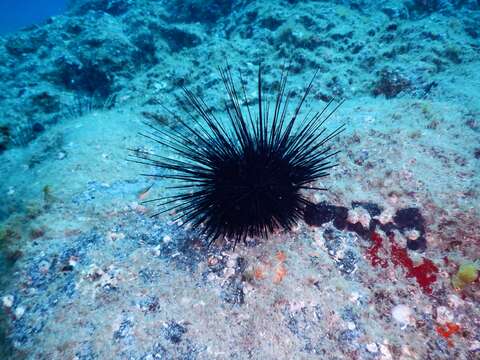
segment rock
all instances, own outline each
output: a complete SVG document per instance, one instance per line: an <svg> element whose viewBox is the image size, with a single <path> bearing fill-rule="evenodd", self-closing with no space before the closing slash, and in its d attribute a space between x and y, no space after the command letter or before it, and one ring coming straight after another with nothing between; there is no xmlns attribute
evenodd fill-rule
<svg viewBox="0 0 480 360"><path fill-rule="evenodd" d="M338 206L330 205L324 202L321 203L307 206L304 212L304 220L308 225L313 226L320 226L333 220L336 227L340 229L345 227L348 216L348 209L344 207Z"/></svg>
<svg viewBox="0 0 480 360"><path fill-rule="evenodd" d="M392 23L388 25L387 24L386 31L393 32L397 30L398 29L398 25L396 23Z"/></svg>
<svg viewBox="0 0 480 360"><path fill-rule="evenodd" d="M132 333L133 329L133 323L130 319L126 319L121 322L121 323L119 328L114 332L113 337L114 342L119 342L127 337Z"/></svg>
<svg viewBox="0 0 480 360"><path fill-rule="evenodd" d="M167 6L170 11L172 18L175 22L181 21L186 22L202 22L211 24L230 13L236 1L212 0L175 0L170 2Z"/></svg>
<svg viewBox="0 0 480 360"><path fill-rule="evenodd" d="M159 343L155 343L151 351L140 358L140 360L155 360L168 359L168 353L166 349Z"/></svg>
<svg viewBox="0 0 480 360"><path fill-rule="evenodd" d="M61 108L61 104L59 99L57 96L50 93L46 91L44 91L31 96L31 101L32 111L35 112L39 111L48 114L59 112ZM35 132L40 132L44 129L42 125L36 122L36 129L40 131L36 131L32 128Z"/></svg>
<svg viewBox="0 0 480 360"><path fill-rule="evenodd" d="M354 208L361 207L368 211L368 212L372 217L377 216L378 216L382 213L383 209L378 205L374 203L367 202L353 201L352 203L352 207Z"/></svg>
<svg viewBox="0 0 480 360"><path fill-rule="evenodd" d="M157 49L154 36L149 32L142 32L134 37L132 41L137 48L136 56L134 56L134 62L140 65L144 64L148 64L155 65L158 61L156 54Z"/></svg>
<svg viewBox="0 0 480 360"><path fill-rule="evenodd" d="M183 26L169 26L161 29L161 33L163 38L168 44L172 52L177 52L185 48L191 48L200 45L201 39L195 32L191 31L187 27Z"/></svg>
<svg viewBox="0 0 480 360"><path fill-rule="evenodd" d="M396 96L400 93L407 90L411 89L411 81L401 73L397 70L393 70L385 68L378 72L378 79L375 84L373 89L372 94L376 96L383 95L387 98L392 98Z"/></svg>
<svg viewBox="0 0 480 360"><path fill-rule="evenodd" d="M62 267L61 271L64 272L73 271L74 269L75 268L71 265L66 265Z"/></svg>
<svg viewBox="0 0 480 360"><path fill-rule="evenodd" d="M96 95L104 97L111 93L111 89L113 84L113 80L107 72L101 69L97 63L87 61L83 63L76 59L72 61L68 57L63 56L55 61L58 68L57 74L58 82L66 88L72 90L83 92L91 96Z"/></svg>
<svg viewBox="0 0 480 360"><path fill-rule="evenodd" d="M423 236L422 236L417 239L413 240L409 239L407 241L407 247L409 250L418 251L422 251L426 249L426 243L427 245L426 238Z"/></svg>
<svg viewBox="0 0 480 360"><path fill-rule="evenodd" d="M473 39L478 39L480 35L478 28L475 25L471 24L472 25L468 24L470 25L465 26L464 31Z"/></svg>
<svg viewBox="0 0 480 360"><path fill-rule="evenodd" d="M23 256L23 252L22 251L17 249L17 250L7 252L6 259L10 265L12 265Z"/></svg>
<svg viewBox="0 0 480 360"><path fill-rule="evenodd" d="M162 333L164 338L169 341L175 344L180 343L182 340L182 336L187 332L187 328L184 326L174 321L173 321L163 325L165 326L162 328Z"/></svg>
<svg viewBox="0 0 480 360"><path fill-rule="evenodd" d="M130 8L132 4L132 0L91 0L87 1L77 0L71 0L69 6L75 15L85 15L89 11L99 11L104 12L113 16L119 16L125 14Z"/></svg>
<svg viewBox="0 0 480 360"><path fill-rule="evenodd" d="M232 305L243 305L244 303L245 296L243 287L243 283L241 281L238 277L232 277L228 279L223 287L221 294L223 301Z"/></svg>
<svg viewBox="0 0 480 360"><path fill-rule="evenodd" d="M45 40L47 38L47 34L45 30L41 29L37 29L31 32L23 31L14 34L7 38L7 40L5 43L5 47L9 53L15 56L27 55L36 52L40 46Z"/></svg>
<svg viewBox="0 0 480 360"><path fill-rule="evenodd" d="M332 228L327 228L324 232L323 236L325 241L325 246L327 249L329 255L334 261L336 266L340 272L346 275L352 274L356 271L359 258L359 256L354 246L352 246L355 241L356 236L352 234L345 234Z"/></svg>
<svg viewBox="0 0 480 360"><path fill-rule="evenodd" d="M405 231L414 229L419 231L421 235L425 233L425 220L421 214L419 208L406 208L398 210L393 218L393 220L400 230Z"/></svg>
<svg viewBox="0 0 480 360"><path fill-rule="evenodd" d="M283 19L280 19L276 17L272 16L268 16L263 18L260 20L260 26L261 26L270 30L270 31L274 31L284 23Z"/></svg>
<svg viewBox="0 0 480 360"><path fill-rule="evenodd" d="M387 15L390 20L397 19L401 19L403 20L408 18L408 10L403 3L403 2L396 0L388 0L386 1L381 3L381 11L386 15Z"/></svg>
<svg viewBox="0 0 480 360"><path fill-rule="evenodd" d="M436 11L440 9L442 5L446 1L442 0L408 0L404 2L410 11L414 13L431 13Z"/></svg>
<svg viewBox="0 0 480 360"><path fill-rule="evenodd" d="M33 132L38 133L43 132L45 129L43 125L41 123L35 122L32 127Z"/></svg>

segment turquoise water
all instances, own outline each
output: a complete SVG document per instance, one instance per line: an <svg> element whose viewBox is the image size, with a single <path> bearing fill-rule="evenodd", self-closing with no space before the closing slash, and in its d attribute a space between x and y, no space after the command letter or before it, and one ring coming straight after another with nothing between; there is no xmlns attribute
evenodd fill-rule
<svg viewBox="0 0 480 360"><path fill-rule="evenodd" d="M201 1L72 0L64 10L62 2L0 2L0 234L0 359L477 359L480 351L479 268L480 71L480 2L475 0ZM324 143L325 135L344 125L346 130ZM328 145L335 156L324 158ZM180 202L170 203L171 196L180 195Z"/></svg>

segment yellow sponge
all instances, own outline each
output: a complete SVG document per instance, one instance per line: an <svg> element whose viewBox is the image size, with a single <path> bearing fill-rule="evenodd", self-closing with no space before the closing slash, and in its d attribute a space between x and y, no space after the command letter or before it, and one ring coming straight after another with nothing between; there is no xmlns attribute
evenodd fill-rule
<svg viewBox="0 0 480 360"><path fill-rule="evenodd" d="M469 284L473 282L477 279L478 273L479 265L475 263L464 263L460 265L457 273L452 277L452 284L455 288L462 289Z"/></svg>

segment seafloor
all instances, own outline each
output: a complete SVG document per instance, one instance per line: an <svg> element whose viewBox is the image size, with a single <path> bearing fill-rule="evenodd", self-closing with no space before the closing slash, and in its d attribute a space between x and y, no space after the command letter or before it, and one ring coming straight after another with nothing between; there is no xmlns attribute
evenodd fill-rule
<svg viewBox="0 0 480 360"><path fill-rule="evenodd" d="M480 359L480 287L477 270L480 253L480 2L472 0L231 1L211 0L165 1L95 0L73 2L67 15L53 18L40 25L0 38L0 150L1 344L0 359L472 359ZM139 176L146 169L126 161L127 148L165 151L137 135L147 121L162 126L176 123L170 111L182 117L182 85L203 97L217 116L224 116L225 93L216 69L227 62L249 80L249 96L255 100L255 76L261 62L266 87L273 96L281 65L291 61L290 87L298 100L308 79L318 68L319 74L305 108L321 109L330 98L347 100L327 125L347 123L347 129L336 142L339 166L321 184L330 190L309 194L316 203L294 231L280 231L266 239L254 239L232 251L227 242L208 247L187 225L171 221L171 213L152 220L155 206L139 203L163 194L167 183Z"/></svg>

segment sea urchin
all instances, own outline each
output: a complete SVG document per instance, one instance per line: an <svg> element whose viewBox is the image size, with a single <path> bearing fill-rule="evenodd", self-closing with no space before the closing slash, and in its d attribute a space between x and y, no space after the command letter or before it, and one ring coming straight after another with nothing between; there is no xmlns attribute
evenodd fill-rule
<svg viewBox="0 0 480 360"><path fill-rule="evenodd" d="M157 174L143 174L147 176L177 180L180 184L173 186L175 194L146 201L158 201L163 209L155 215L174 210L178 219L198 229L211 241L219 237L225 237L234 241L234 245L248 237L265 237L278 228L291 229L303 215L303 208L311 203L302 192L306 190L325 190L310 185L328 174L328 170L335 166L331 158L337 154L327 143L344 129L343 125L328 133L323 125L340 104L327 111L332 101L319 112L310 111L300 119L300 112L307 97L311 91L316 72L290 115L289 107L293 94L285 90L289 69L283 68L275 97L268 101L262 85L262 75L260 67L258 74L258 99L254 105L249 105L244 82L240 73L240 89L235 85L229 66L218 69L228 97L225 101L225 120L217 117L200 97L183 87L190 123L173 113L178 126L170 126L166 129L147 124L149 130L141 135L170 149L175 157L167 157L140 150L132 150L133 161L167 170Z"/></svg>

